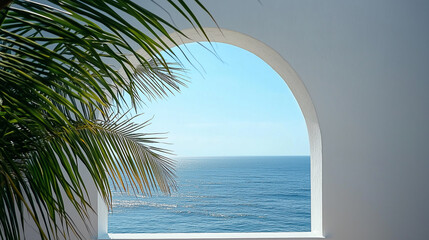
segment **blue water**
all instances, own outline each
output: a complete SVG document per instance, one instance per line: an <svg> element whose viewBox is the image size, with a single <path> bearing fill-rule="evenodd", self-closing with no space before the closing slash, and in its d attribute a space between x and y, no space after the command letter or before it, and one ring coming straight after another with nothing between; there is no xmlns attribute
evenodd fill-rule
<svg viewBox="0 0 429 240"><path fill-rule="evenodd" d="M108 228L110 233L162 233L221 232L310 232L310 157L283 156L281 157L211 157L178 159L176 168L178 191L169 196L157 195L150 197L138 197L122 195L116 191L113 195L113 212L109 213Z"/></svg>

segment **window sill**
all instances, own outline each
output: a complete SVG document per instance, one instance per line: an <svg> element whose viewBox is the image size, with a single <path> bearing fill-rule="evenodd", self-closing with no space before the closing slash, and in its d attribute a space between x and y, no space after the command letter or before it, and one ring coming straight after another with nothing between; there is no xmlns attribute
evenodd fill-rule
<svg viewBox="0 0 429 240"><path fill-rule="evenodd" d="M195 240L206 240L208 239L213 240L217 239L222 240L235 240L242 239L240 240L251 239L274 239L278 240L282 239L286 239L290 240L295 239L321 239L325 238L322 234L318 233L306 232L276 232L274 233L161 233L141 234L137 233L133 234L109 234L104 238L99 238L99 240L108 240L112 239L129 240L133 239L148 240L188 240L186 239Z"/></svg>

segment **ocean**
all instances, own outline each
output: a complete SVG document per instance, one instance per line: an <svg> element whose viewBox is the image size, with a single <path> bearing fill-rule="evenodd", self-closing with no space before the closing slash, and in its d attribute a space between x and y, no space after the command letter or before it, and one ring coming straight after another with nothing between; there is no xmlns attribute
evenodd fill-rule
<svg viewBox="0 0 429 240"><path fill-rule="evenodd" d="M310 156L271 156L269 157L204 157L182 158L178 159L176 167L178 190L169 196L159 194L149 197L123 195L118 192L113 192L113 211L108 214L108 233L184 233L207 232L213 233L222 232L310 232Z"/></svg>

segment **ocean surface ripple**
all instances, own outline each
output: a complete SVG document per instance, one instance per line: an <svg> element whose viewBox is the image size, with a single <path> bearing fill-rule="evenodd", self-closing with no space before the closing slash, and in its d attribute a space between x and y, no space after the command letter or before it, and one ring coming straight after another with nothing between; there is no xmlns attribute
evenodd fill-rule
<svg viewBox="0 0 429 240"><path fill-rule="evenodd" d="M306 156L280 156L278 157L224 157L188 158L178 159L176 168L178 191L168 196L157 194L151 197L124 195L118 192L113 191L113 211L108 214L108 232L113 233L181 233L206 232L310 232L310 158Z"/></svg>

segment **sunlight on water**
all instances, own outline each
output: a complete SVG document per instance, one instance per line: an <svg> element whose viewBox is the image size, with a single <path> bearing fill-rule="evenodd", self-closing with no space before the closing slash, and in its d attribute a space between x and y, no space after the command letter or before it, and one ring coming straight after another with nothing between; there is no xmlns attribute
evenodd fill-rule
<svg viewBox="0 0 429 240"><path fill-rule="evenodd" d="M134 196L127 196L114 191L113 199L113 212L109 213L108 225L110 233L159 233L182 232L304 232L310 231L310 160L309 156L299 157L289 157L220 157L179 159L177 165L177 173L178 191L166 196L159 194L152 197Z"/></svg>

